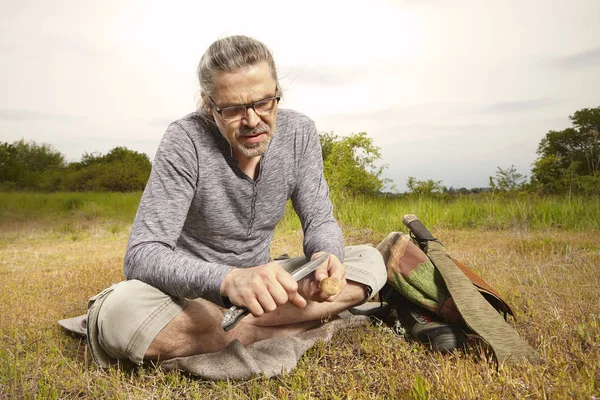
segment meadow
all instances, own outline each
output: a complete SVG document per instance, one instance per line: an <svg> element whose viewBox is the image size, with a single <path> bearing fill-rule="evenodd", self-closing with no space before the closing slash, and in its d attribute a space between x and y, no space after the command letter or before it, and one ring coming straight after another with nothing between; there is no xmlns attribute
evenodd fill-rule
<svg viewBox="0 0 600 400"><path fill-rule="evenodd" d="M269 379L258 376L248 381L208 382L150 365L139 368L120 367L103 370L93 363L83 340L64 333L56 320L85 313L87 299L109 285L122 279L122 261L130 228L141 193L0 193L0 398L80 398L313 399L463 399L562 398L595 399L600 397L600 201L598 197L540 197L528 194L510 196L494 193L460 197L334 198L336 214L348 244L377 243L392 231L405 230L400 221L405 213L415 213L446 246L452 255L471 267L500 292L517 313L517 320L510 320L520 336L538 350L543 361L538 365L523 364L498 367L478 350L441 355L429 352L423 345L405 339L381 323L353 329L336 335L331 342L319 344L304 355L297 368L288 374ZM277 228L271 251L273 256L283 253L300 254L303 243L299 222L290 208Z"/></svg>

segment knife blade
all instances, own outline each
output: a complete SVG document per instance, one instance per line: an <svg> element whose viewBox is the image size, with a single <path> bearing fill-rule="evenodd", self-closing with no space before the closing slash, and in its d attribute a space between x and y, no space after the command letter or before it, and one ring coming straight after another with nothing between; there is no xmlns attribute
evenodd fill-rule
<svg viewBox="0 0 600 400"><path fill-rule="evenodd" d="M250 313L248 309L244 307L234 305L223 315L222 322L222 327L225 331L229 331L234 327L246 316ZM290 273L293 279L297 281L307 276L318 268L322 263L326 261L330 254L324 254L319 257L305 264L296 270Z"/></svg>

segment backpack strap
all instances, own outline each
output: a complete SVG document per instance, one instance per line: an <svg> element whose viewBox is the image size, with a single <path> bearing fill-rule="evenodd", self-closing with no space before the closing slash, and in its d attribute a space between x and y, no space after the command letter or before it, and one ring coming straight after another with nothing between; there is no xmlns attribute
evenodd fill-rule
<svg viewBox="0 0 600 400"><path fill-rule="evenodd" d="M424 242L425 246L424 250L441 274L458 310L461 314L466 324L490 346L499 363L514 363L524 359L534 362L539 362L539 354L521 338L517 334L513 329L479 292L479 291L452 260L441 243L434 238L415 215L408 215L402 220L416 237L419 243Z"/></svg>

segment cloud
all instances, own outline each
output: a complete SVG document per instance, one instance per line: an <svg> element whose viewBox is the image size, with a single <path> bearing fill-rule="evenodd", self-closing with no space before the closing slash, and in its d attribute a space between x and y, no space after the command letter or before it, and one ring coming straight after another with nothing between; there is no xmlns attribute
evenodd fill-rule
<svg viewBox="0 0 600 400"><path fill-rule="evenodd" d="M480 112L487 113L503 114L535 110L555 105L557 104L557 100L550 98L537 98L535 99L531 99L493 103L484 105L480 107Z"/></svg>
<svg viewBox="0 0 600 400"><path fill-rule="evenodd" d="M583 68L596 65L600 65L600 47L595 48L591 49L585 51L574 54L568 56L558 57L550 61L550 65L561 68L568 69L572 69Z"/></svg>
<svg viewBox="0 0 600 400"><path fill-rule="evenodd" d="M393 76L401 70L405 70L409 67L405 65L392 64L383 66L352 66L344 68L339 67L313 66L302 65L298 66L282 66L278 68L281 80L290 82L289 85L324 88L334 88L358 84L366 81L370 79L385 76Z"/></svg>
<svg viewBox="0 0 600 400"><path fill-rule="evenodd" d="M485 103L465 102L452 102L438 101L415 104L402 104L361 112L328 114L320 116L318 120L325 123L324 130L329 129L325 126L339 126L347 129L351 132L364 130L374 126L391 131L398 130L425 130L429 132L476 130L483 128L486 124L511 121L519 123L525 115L529 115L528 120L538 117L546 118L547 109L560 103L557 99L545 97L531 99Z"/></svg>
<svg viewBox="0 0 600 400"><path fill-rule="evenodd" d="M437 116L445 114L464 114L469 112L474 106L467 103L457 102L450 102L434 101L415 104L397 104L370 110L348 113L337 113L325 115L329 118L350 119L354 120L375 121L390 121L396 124L398 120L404 121L404 124L410 124L414 121L420 121L434 115Z"/></svg>
<svg viewBox="0 0 600 400"><path fill-rule="evenodd" d="M349 68L345 69L326 67L317 67L301 66L290 68L280 68L282 72L281 78L288 80L295 85L325 87L337 87L354 84L368 73L368 68Z"/></svg>
<svg viewBox="0 0 600 400"><path fill-rule="evenodd" d="M0 108L0 120L5 121L47 121L70 122L74 122L83 120L83 117L72 116L57 114L33 111L21 109L12 109Z"/></svg>

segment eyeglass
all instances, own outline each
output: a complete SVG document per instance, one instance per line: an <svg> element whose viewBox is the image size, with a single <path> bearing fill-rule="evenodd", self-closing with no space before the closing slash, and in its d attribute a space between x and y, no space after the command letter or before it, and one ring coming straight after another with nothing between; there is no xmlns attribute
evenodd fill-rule
<svg viewBox="0 0 600 400"><path fill-rule="evenodd" d="M279 102L281 98L280 96L266 98L249 104L232 106L221 109L217 106L210 96L207 97L215 108L216 112L228 121L233 121L242 119L246 114L248 109L252 108L257 115L269 115L270 113Z"/></svg>

